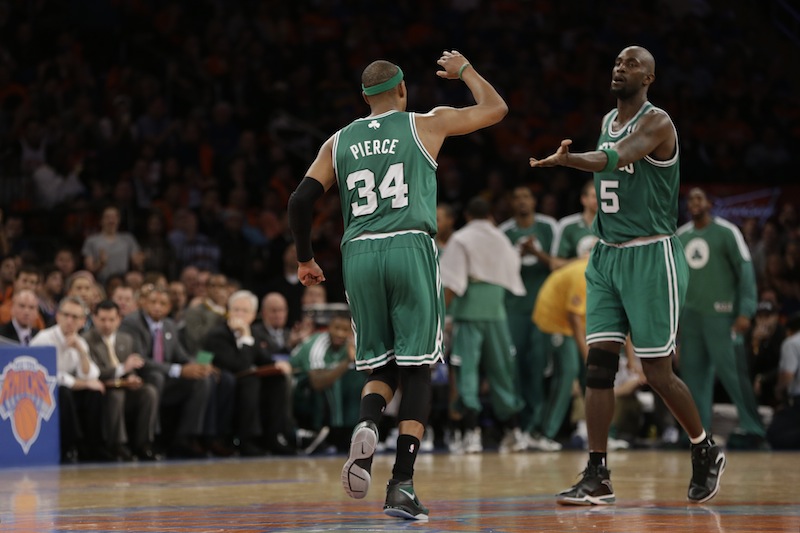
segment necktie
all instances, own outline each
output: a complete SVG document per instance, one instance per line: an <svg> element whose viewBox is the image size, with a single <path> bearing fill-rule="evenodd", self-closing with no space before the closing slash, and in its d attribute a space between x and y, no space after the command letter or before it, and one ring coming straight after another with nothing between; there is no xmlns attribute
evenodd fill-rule
<svg viewBox="0 0 800 533"><path fill-rule="evenodd" d="M29 333L25 333L22 340L22 344L27 347L30 343L31 337Z"/></svg>
<svg viewBox="0 0 800 533"><path fill-rule="evenodd" d="M112 343L110 338L105 338L104 341L108 351L110 361L114 367L117 367L120 363L115 351L114 344Z"/></svg>
<svg viewBox="0 0 800 533"><path fill-rule="evenodd" d="M157 326L154 330L153 349L153 359L155 362L162 363L164 362L164 354L163 337L161 327Z"/></svg>

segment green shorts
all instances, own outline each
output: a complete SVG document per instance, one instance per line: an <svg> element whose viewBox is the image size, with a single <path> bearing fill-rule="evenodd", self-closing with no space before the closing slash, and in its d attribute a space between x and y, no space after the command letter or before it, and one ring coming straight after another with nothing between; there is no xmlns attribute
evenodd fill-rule
<svg viewBox="0 0 800 533"><path fill-rule="evenodd" d="M394 358L399 366L432 364L443 359L444 301L436 247L432 237L422 232L405 233L361 236L344 244L342 248L344 281L348 303L352 314L356 345L356 366L358 370L373 369L384 365Z"/></svg>
<svg viewBox="0 0 800 533"><path fill-rule="evenodd" d="M668 356L675 351L679 315L685 298L688 279L688 270L682 246L677 238L673 236L642 245L626 247L618 247L601 243L594 247L586 272L587 290L586 337L588 345L606 340L625 344L627 334L630 332L635 354L640 357L661 357Z"/></svg>

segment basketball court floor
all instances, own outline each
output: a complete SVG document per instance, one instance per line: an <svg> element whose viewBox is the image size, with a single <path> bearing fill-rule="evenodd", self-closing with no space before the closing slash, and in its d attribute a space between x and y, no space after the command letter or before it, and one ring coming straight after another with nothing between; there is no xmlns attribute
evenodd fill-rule
<svg viewBox="0 0 800 533"><path fill-rule="evenodd" d="M394 455L377 455L373 469L373 486L365 500L351 500L342 491L339 478L344 456L245 459L67 466L0 470L0 532L263 532L390 531L459 532L602 531L625 532L800 532L800 453L762 452L730 452L719 496L705 505L688 504L685 497L691 470L688 452L638 450L610 453L610 466L618 504L605 507L561 507L554 504L553 494L575 482L587 459L583 452L462 455L435 454L419 455L415 485L419 496L432 512L429 522L402 521L382 515L385 482L389 477Z"/></svg>

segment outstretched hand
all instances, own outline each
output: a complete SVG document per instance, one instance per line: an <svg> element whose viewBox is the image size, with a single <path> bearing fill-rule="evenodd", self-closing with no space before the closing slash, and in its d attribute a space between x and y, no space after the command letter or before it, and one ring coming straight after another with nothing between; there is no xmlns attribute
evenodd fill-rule
<svg viewBox="0 0 800 533"><path fill-rule="evenodd" d="M435 73L441 78L450 79L459 79L458 73L462 66L468 63L468 61L460 52L453 50L451 51L444 51L442 57L436 62L445 70L440 70Z"/></svg>
<svg viewBox="0 0 800 533"><path fill-rule="evenodd" d="M298 271L297 269L298 278L304 286L308 286L320 284L321 282L325 281L324 273L314 259L311 259L310 261L298 263Z"/></svg>
<svg viewBox="0 0 800 533"><path fill-rule="evenodd" d="M556 152L545 158L538 160L535 158L531 157L529 161L530 166L535 168L540 167L566 166L566 163L569 156L569 147L572 143L572 139L566 139L561 141L560 145Z"/></svg>

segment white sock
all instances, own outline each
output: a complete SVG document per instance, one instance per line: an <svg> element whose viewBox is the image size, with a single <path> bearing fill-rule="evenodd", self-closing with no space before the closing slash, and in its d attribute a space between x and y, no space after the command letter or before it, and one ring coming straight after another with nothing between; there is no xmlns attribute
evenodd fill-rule
<svg viewBox="0 0 800 533"><path fill-rule="evenodd" d="M693 444L699 444L706 440L707 436L705 429L701 434L701 435L695 438L690 438L690 442Z"/></svg>

